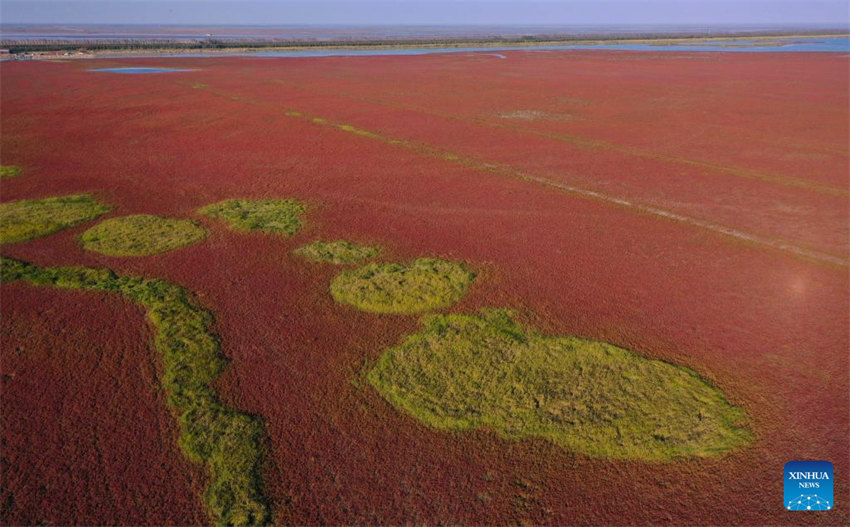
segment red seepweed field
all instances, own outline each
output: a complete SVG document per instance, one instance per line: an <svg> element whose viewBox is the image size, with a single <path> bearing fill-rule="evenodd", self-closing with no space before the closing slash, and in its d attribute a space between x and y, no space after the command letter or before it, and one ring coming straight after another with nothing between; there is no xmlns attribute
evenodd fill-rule
<svg viewBox="0 0 850 527"><path fill-rule="evenodd" d="M88 192L114 208L108 215L155 214L201 221L210 236L192 246L141 258L119 258L82 249L79 238L89 223L28 242L2 245L2 254L44 267L82 265L166 280L186 288L215 316L213 329L229 362L214 387L226 405L263 419L266 435L265 491L276 524L655 524L838 525L850 522L850 302L848 298L850 58L839 53L516 52L391 57L110 59L2 64L2 162L22 166L22 175L2 182L2 202ZM344 239L383 247L382 258L400 262L431 255L464 262L479 275L452 313L472 313L483 307L513 307L522 321L548 334L585 336L695 370L747 413L755 440L724 455L664 462L620 461L584 456L537 437L510 441L485 428L463 433L436 430L390 406L363 378L371 363L420 327L417 316L369 314L335 302L327 290L338 269L298 258L291 250L317 239ZM161 366L141 309L115 295L3 284L2 329L2 521L7 524L178 524L206 522L203 501L206 473L179 454L177 426L160 387ZM307 205L304 228L292 237L236 232L197 213L197 208L229 198L297 198ZM835 466L835 509L810 515L783 510L783 464L796 459L830 460ZM89 69L124 66L182 67L191 71L121 76Z"/></svg>

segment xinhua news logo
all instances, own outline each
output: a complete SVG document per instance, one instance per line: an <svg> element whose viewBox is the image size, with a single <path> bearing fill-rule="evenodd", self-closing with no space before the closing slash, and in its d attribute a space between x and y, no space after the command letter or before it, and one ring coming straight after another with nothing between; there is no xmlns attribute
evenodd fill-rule
<svg viewBox="0 0 850 527"><path fill-rule="evenodd" d="M784 468L784 503L786 510L795 511L827 511L832 509L834 505L833 498L833 464L827 461L789 461Z"/></svg>

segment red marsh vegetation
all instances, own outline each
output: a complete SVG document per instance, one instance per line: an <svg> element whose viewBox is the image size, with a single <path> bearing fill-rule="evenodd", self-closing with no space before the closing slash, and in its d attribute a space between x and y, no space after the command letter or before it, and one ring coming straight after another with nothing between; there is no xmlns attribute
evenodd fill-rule
<svg viewBox="0 0 850 527"><path fill-rule="evenodd" d="M155 353L149 346L150 332L139 309L118 299L89 293L47 290L12 284L3 286L3 314L0 332L3 344L2 366L3 414L3 519L6 524L190 524L204 521L205 515L199 496L203 476L178 452L176 424L166 410L156 379L161 374Z"/></svg>
<svg viewBox="0 0 850 527"><path fill-rule="evenodd" d="M2 163L22 166L22 175L3 182L3 201L88 192L114 208L106 217L149 214L200 221L210 236L189 247L141 258L121 258L83 250L78 239L90 223L26 243L3 245L3 254L45 267L75 264L164 279L188 289L213 314L223 354L231 359L215 387L227 405L262 418L269 441L265 488L278 524L448 523L453 524L841 524L850 520L850 372L848 368L848 57L827 53L523 52L493 55L461 53L413 57L139 59L2 64ZM436 430L395 409L370 386L364 375L382 353L420 328L417 316L369 314L334 302L328 288L338 269L291 254L296 248L319 238L382 246L381 260L403 262L434 256L464 262L477 278L450 312L473 313L484 307L516 308L522 321L549 335L573 335L602 341L695 370L749 415L754 441L725 455L668 462L615 461L579 455L542 439L506 440L488 429L459 433ZM164 470L169 474L142 511L106 504L96 481L76 493L69 488L73 467L102 467L91 449L44 444L44 468L25 450L4 446L4 466L29 473L4 478L3 490L57 523L152 523L170 520L192 523L203 517L197 469L178 454L172 415L158 398L142 313L116 316L123 303L91 292L43 290L13 283L3 286L3 373L9 364L20 373L3 379L5 434L19 443L43 427L39 442L60 437L128 455L127 466L157 460L109 481L109 492L124 499ZM228 198L298 199L307 205L303 229L290 238L259 232L238 232L195 211ZM835 463L836 508L825 514L799 514L782 509L782 465L793 459L825 459ZM110 412L98 400L58 408L38 400L73 393L88 374L118 380L121 409ZM191 72L116 76L87 70L112 66L167 66ZM64 353L18 353L29 338ZM101 364L82 360L88 341L103 349ZM124 427L112 426L135 404L145 413ZM13 507L3 521L38 521ZM50 501L33 495L42 486L58 494Z"/></svg>

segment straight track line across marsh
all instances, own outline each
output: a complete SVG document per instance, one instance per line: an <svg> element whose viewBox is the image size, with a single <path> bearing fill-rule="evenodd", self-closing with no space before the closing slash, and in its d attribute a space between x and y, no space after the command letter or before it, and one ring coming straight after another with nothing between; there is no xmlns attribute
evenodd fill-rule
<svg viewBox="0 0 850 527"><path fill-rule="evenodd" d="M258 99L252 99L218 90L206 85L189 85L194 89L204 90L208 93L234 101L271 109L282 113L286 116L319 125L329 127L411 151L457 164L470 168L541 185L574 195L620 207L634 212L659 218L712 232L733 239L761 247L780 251L793 256L813 261L823 265L842 267L849 267L850 263L846 258L796 245L780 239L761 236L730 227L673 212L634 201L583 187L561 183L538 175L532 174L510 165L471 158L425 143L389 137L382 134L358 128L348 124L335 122L322 117L309 115L299 111Z"/></svg>

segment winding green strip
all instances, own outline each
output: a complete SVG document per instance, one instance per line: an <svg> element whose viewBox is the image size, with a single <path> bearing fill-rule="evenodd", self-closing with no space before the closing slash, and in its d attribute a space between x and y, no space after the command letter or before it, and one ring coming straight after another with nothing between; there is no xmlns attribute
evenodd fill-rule
<svg viewBox="0 0 850 527"><path fill-rule="evenodd" d="M220 352L219 343L211 330L213 316L197 304L186 290L165 280L117 275L110 270L81 267L42 268L12 258L0 257L0 282L24 281L34 285L74 289L115 292L145 307L148 318L156 330L155 345L162 356L164 375L162 381L170 405L178 416L180 432L179 444L184 454L194 462L205 464L210 473L210 482L205 494L205 500L213 521L219 525L255 525L270 523L270 510L263 493L262 476L264 461L264 426L258 418L224 406L211 385L226 366L226 361Z"/></svg>

